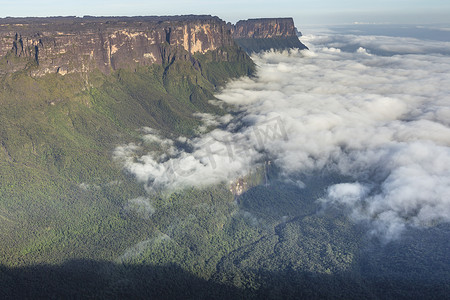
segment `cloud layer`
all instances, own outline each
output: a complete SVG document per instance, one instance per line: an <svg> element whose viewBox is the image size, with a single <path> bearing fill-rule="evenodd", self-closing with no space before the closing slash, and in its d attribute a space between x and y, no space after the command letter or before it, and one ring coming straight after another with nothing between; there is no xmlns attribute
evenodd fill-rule
<svg viewBox="0 0 450 300"><path fill-rule="evenodd" d="M449 47L444 43L387 37L362 37L347 35L337 42L333 36L304 36L304 40L313 51L294 51L282 53L266 52L253 57L259 68L257 78L244 78L230 83L217 98L244 111L237 118L200 115L209 125L221 124L224 129L218 129L189 141L182 137L171 140L162 139L154 132L148 132L142 145L123 145L116 149L115 156L151 190L157 188L170 189L193 185L215 183L240 177L267 155L289 176L293 177L313 171L326 172L352 178L349 182L332 182L324 188L326 195L321 201L349 207L355 219L371 221L374 233L380 233L387 239L396 238L407 225L421 226L450 221L450 89L450 56L444 55ZM147 143L157 142L163 149L142 155L138 154Z"/></svg>

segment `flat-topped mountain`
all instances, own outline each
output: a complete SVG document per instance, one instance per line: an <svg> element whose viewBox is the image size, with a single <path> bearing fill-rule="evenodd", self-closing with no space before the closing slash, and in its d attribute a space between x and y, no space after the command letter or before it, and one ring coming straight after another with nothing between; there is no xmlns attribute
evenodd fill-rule
<svg viewBox="0 0 450 300"><path fill-rule="evenodd" d="M0 18L0 74L11 73L25 69L29 70L31 75L38 76L50 73L58 73L64 75L68 73L90 72L97 69L107 74L119 69L131 69L141 66L169 64L176 60L190 61L199 67L193 55L216 51L211 60L218 62L236 61L243 53L235 55L238 51L235 42L248 53L272 49L282 50L288 48L306 48L297 38L297 31L292 18L269 18L240 21L235 25L227 24L218 17L206 15L189 15L185 16L113 17L81 17L17 18Z"/></svg>
<svg viewBox="0 0 450 300"><path fill-rule="evenodd" d="M272 38L293 36L297 36L297 30L295 26L292 18L262 18L260 19L251 19L238 21L234 27L233 25L233 38Z"/></svg>
<svg viewBox="0 0 450 300"><path fill-rule="evenodd" d="M216 17L208 16L175 16L171 17L85 17L81 18L69 17L43 18L8 18L0 20L0 57L4 57L9 55L3 71L13 72L25 68L26 64L34 63L40 67L31 72L35 75L42 75L48 73L58 73L62 74L100 69L103 73L109 73L114 70L154 64L170 63L175 59L190 60L192 55L198 53L202 54L225 47L233 47L234 43L230 31L225 22ZM223 53L215 57L215 61L228 61L227 53ZM22 58L22 60L13 59L11 58Z"/></svg>
<svg viewBox="0 0 450 300"><path fill-rule="evenodd" d="M307 49L307 47L300 42L298 38L300 34L295 26L292 18L264 18L260 19L256 19L242 20L236 23L236 25L230 25L235 41L246 51L249 53L273 49L278 50L282 50L292 48Z"/></svg>

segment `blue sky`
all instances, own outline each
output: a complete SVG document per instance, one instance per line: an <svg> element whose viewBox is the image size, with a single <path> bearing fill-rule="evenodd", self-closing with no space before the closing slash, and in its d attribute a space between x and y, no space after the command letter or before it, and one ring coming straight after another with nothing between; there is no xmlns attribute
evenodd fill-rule
<svg viewBox="0 0 450 300"><path fill-rule="evenodd" d="M297 24L337 24L359 22L378 23L382 22L399 23L441 23L450 22L450 0L442 0L339 0L306 1L300 0L278 0L240 1L232 0L216 1L194 0L161 0L157 1L147 0L130 0L126 1L112 0L107 1L101 0L80 0L76 1L48 0L38 0L8 1L0 0L0 17L13 16L40 16L73 15L79 16L88 15L103 15L107 16L116 15L164 15L187 14L209 14L216 15L227 21L235 22L240 19L259 17L293 16Z"/></svg>

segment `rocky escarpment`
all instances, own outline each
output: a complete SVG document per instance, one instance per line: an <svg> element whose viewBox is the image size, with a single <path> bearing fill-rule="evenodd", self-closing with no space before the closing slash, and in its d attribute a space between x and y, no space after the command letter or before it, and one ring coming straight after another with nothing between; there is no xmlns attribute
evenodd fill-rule
<svg viewBox="0 0 450 300"><path fill-rule="evenodd" d="M242 20L233 25L229 24L235 41L248 53L268 50L272 49L281 50L292 48L307 49L307 47L299 41L298 36L302 34L297 31L292 18L265 18L261 19L256 19Z"/></svg>
<svg viewBox="0 0 450 300"><path fill-rule="evenodd" d="M216 17L206 16L177 16L173 17L141 17L119 18L85 17L81 18L72 17L50 18L12 18L0 19L0 73L10 73L29 68L31 75L38 76L50 73L58 73L63 75L69 73L86 72L98 69L104 73L109 73L114 70L154 64L169 64L176 60L190 60L195 64L193 55L228 47L234 47L231 31L225 22ZM226 50L214 56L217 61L227 61L228 57Z"/></svg>

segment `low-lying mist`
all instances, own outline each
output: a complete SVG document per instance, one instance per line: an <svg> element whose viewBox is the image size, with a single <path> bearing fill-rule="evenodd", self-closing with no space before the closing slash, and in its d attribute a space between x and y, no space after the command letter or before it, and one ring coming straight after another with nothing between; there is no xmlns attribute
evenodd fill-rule
<svg viewBox="0 0 450 300"><path fill-rule="evenodd" d="M239 113L220 117L204 114L197 115L204 120L205 126L199 129L197 137L189 140L184 137L169 139L162 137L155 131L146 127L141 145L130 144L117 147L114 155L137 179L145 184L148 191L180 189L189 186L207 185L236 179L244 175L257 164L269 159L280 168L285 177L297 179L306 174L340 174L344 178L351 178L346 182L331 182L323 187L325 197L316 200L324 204L349 209L354 220L367 221L372 224L373 232L389 240L394 239L408 226L426 226L450 221L450 166L450 58L438 42L406 38L345 35L339 42L330 35L306 36L302 38L311 51L267 52L252 56L259 68L256 78L243 78L229 83L216 98L235 107ZM218 126L208 133L207 126ZM309 186L299 183L305 190Z"/></svg>

